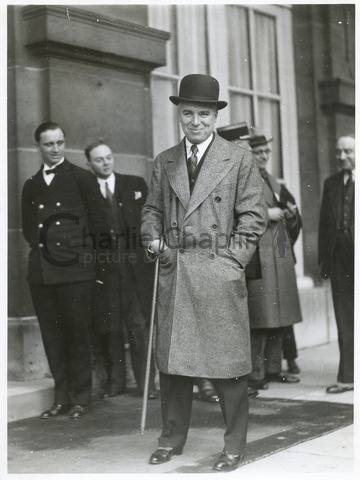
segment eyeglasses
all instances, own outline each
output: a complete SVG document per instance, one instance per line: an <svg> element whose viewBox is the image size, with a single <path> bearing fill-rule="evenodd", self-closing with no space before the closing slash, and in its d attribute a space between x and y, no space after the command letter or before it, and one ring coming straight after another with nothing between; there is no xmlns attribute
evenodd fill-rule
<svg viewBox="0 0 360 480"><path fill-rule="evenodd" d="M258 155L264 154L269 155L267 154L271 153L271 149L268 148L266 149L253 150L253 154Z"/></svg>

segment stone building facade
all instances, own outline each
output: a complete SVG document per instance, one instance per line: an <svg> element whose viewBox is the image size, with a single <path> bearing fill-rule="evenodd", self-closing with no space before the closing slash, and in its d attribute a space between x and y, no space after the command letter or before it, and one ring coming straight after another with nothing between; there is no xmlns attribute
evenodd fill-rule
<svg viewBox="0 0 360 480"><path fill-rule="evenodd" d="M296 330L299 347L328 342L335 334L329 286L319 279L317 261L317 230L319 207L323 180L335 170L334 150L335 138L342 134L355 132L355 5L216 5L156 5L8 6L8 71L9 285L9 364L9 379L18 381L42 378L47 372L41 341L26 282L27 247L22 237L20 213L20 194L24 180L38 170L40 162L32 136L37 125L50 119L62 125L66 133L69 160L85 168L83 148L94 139L103 138L113 147L118 172L137 174L149 179L154 155L181 139L173 105L167 99L177 91L179 79L187 73L208 73L218 78L221 85L221 98L229 101L229 107L219 114L218 126L246 120L274 137L271 171L285 182L296 198L304 219L304 228L296 248L298 278L304 321Z"/></svg>

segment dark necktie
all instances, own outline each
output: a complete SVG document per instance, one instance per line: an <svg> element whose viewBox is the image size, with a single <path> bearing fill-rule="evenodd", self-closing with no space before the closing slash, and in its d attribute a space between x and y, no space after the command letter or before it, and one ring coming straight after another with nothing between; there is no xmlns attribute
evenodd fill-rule
<svg viewBox="0 0 360 480"><path fill-rule="evenodd" d="M193 177L197 167L198 163L198 158L197 156L198 152L198 148L195 144L191 146L191 151L192 153L189 159L188 160L188 164L191 178L192 177Z"/></svg>
<svg viewBox="0 0 360 480"><path fill-rule="evenodd" d="M111 203L113 199L113 195L114 195L111 191L109 187L108 183L106 180L105 185L106 199Z"/></svg>

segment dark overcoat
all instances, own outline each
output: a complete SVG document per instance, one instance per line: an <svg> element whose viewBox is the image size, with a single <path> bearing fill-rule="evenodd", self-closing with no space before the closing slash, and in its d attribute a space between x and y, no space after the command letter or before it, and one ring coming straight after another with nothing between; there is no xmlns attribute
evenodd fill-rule
<svg viewBox="0 0 360 480"><path fill-rule="evenodd" d="M65 160L58 168L58 171L49 186L44 181L42 168L25 182L22 193L22 224L24 237L30 246L28 269L28 282L34 284L44 284L48 285L78 282L94 279L95 275L91 243L86 237L88 230L88 220L82 185L91 174Z"/></svg>
<svg viewBox="0 0 360 480"><path fill-rule="evenodd" d="M321 267L323 276L330 277L332 268L332 262L334 249L338 234L341 230L343 185L344 172L340 171L326 179L324 185L320 214L318 243L319 261ZM354 201L352 201L349 222L349 230L351 238L354 240Z"/></svg>
<svg viewBox="0 0 360 480"><path fill-rule="evenodd" d="M127 175L122 175L115 173L115 184L114 198L116 206L115 211L117 224L120 229L117 233L113 231L113 222L112 211L107 200L102 195L95 175L91 175L86 191L91 230L91 236L96 254L96 283L94 309L94 328L97 333L105 333L121 329L131 316L131 329L137 327L144 329L149 319L151 305L154 264L149 262L141 243L140 230L141 211L147 195L147 185L142 177Z"/></svg>
<svg viewBox="0 0 360 480"><path fill-rule="evenodd" d="M163 238L169 247L160 256L159 289L157 303L156 359L160 371L164 373L209 378L230 378L247 374L251 371L251 363L247 295L244 269L255 249L258 240L265 228L265 211L261 193L262 187L261 179L249 152L221 138L216 135L206 155L191 195L189 185L184 141L162 153L155 159L149 195L143 209L142 226L143 241L146 246L153 239Z"/></svg>
<svg viewBox="0 0 360 480"><path fill-rule="evenodd" d="M277 328L292 325L302 320L294 265L295 259L293 254L292 245L297 238L299 226L290 224L291 228L287 228L286 220L278 222L268 220L266 231L259 241L257 255L260 273L259 278L247 279L249 316L251 328ZM274 191L281 200L283 195L280 186L274 177L268 174L271 189L265 181L263 191L266 204L268 208L280 206L274 195ZM295 221L299 222L300 218L295 216ZM289 233L294 237L292 242Z"/></svg>

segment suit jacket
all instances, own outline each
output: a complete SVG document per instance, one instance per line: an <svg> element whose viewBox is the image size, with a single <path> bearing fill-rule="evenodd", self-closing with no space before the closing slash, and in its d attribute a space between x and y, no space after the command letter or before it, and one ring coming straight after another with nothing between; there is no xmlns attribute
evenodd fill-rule
<svg viewBox="0 0 360 480"><path fill-rule="evenodd" d="M108 202L102 195L95 175L91 175L90 182L85 186L92 238L97 257L97 296L95 304L95 327L99 333L116 330L122 327L123 319L132 314L133 321L142 323L149 320L151 305L154 264L149 262L142 247L140 233L140 227L141 209L144 204L147 194L147 185L141 177L128 175L122 175L115 173L115 189L114 196L117 207L116 212L121 231L117 241L109 241L115 238L112 228L112 221L111 208Z"/></svg>
<svg viewBox="0 0 360 480"><path fill-rule="evenodd" d="M333 253L337 239L337 237L341 230L342 212L342 201L344 185L343 183L344 173L340 171L326 179L324 183L323 195L321 205L320 214L318 244L319 262L321 266L323 277L331 276ZM350 237L354 243L354 198L353 196L351 215L349 221L349 227Z"/></svg>
<svg viewBox="0 0 360 480"><path fill-rule="evenodd" d="M95 275L91 243L85 238L88 227L88 220L82 187L83 183L91 174L65 160L48 187L43 178L42 168L32 177L25 182L22 193L22 226L24 236L30 247L28 270L28 282L36 284L50 284L71 283L93 279Z"/></svg>
<svg viewBox="0 0 360 480"><path fill-rule="evenodd" d="M215 378L231 378L251 372L250 340L244 267L248 263L265 228L265 211L262 196L262 181L250 153L216 135L207 153L191 196L186 162L184 141L160 154L154 161L153 173L148 197L143 209L142 226L143 241L146 247L151 239L163 238L169 248L160 254L159 293L158 291L156 357L159 369L164 373Z"/></svg>

